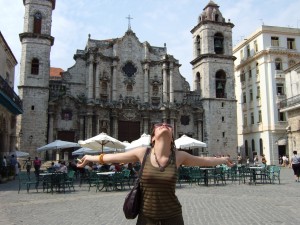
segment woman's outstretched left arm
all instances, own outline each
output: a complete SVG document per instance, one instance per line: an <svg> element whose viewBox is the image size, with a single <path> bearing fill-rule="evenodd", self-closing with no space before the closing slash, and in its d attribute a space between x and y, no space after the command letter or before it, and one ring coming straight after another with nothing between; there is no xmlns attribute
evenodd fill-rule
<svg viewBox="0 0 300 225"><path fill-rule="evenodd" d="M190 166L196 166L211 167L216 166L221 164L225 164L230 167L231 167L234 165L231 160L230 157L218 157L220 158L214 157L205 157L195 156L183 151L178 151L177 150L176 155L177 166L183 165Z"/></svg>

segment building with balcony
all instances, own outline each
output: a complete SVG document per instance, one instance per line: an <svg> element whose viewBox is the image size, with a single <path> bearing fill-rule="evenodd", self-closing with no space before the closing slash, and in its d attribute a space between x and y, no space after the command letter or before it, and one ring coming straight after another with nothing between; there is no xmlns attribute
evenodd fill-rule
<svg viewBox="0 0 300 225"><path fill-rule="evenodd" d="M14 91L14 86L15 66L17 65L17 61L15 57L5 39L0 31L0 156L9 155L12 150L13 152L16 148L16 116L22 113L22 103L19 97Z"/></svg>
<svg viewBox="0 0 300 225"><path fill-rule="evenodd" d="M238 118L238 143L241 154L252 159L254 154L260 155L265 154L267 160L267 164L277 164L279 155L288 155L286 130L287 124L286 113L279 108L279 103L286 98L285 77L284 71L296 63L300 61L300 29L283 27L267 26L263 25L248 37L234 47L233 53L237 60L235 60L236 95L238 100L237 112Z"/></svg>
<svg viewBox="0 0 300 225"><path fill-rule="evenodd" d="M285 81L286 99L280 102L279 106L282 113L286 113L287 117L288 126L286 126L288 150L290 156L294 150L295 151L300 152L300 62L292 66L288 69L284 71Z"/></svg>

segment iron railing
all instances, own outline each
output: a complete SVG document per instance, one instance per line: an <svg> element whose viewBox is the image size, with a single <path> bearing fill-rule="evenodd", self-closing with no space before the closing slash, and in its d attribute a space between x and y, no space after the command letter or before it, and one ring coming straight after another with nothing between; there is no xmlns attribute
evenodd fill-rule
<svg viewBox="0 0 300 225"><path fill-rule="evenodd" d="M17 107L19 107L22 111L22 102L18 95L14 92L13 88L11 87L10 86L3 77L0 76L0 91L6 95L11 101L15 103Z"/></svg>
<svg viewBox="0 0 300 225"><path fill-rule="evenodd" d="M294 96L290 98L280 101L279 104L280 109L281 109L294 106L300 104L300 95L295 95L297 96Z"/></svg>

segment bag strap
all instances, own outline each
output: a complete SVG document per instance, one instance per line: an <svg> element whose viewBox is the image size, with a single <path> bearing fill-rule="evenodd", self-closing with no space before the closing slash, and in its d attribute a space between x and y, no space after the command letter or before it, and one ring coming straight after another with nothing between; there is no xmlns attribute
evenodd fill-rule
<svg viewBox="0 0 300 225"><path fill-rule="evenodd" d="M147 148L145 154L143 158L142 164L139 172L138 181L140 179L145 165L146 158L150 151L150 148Z"/></svg>

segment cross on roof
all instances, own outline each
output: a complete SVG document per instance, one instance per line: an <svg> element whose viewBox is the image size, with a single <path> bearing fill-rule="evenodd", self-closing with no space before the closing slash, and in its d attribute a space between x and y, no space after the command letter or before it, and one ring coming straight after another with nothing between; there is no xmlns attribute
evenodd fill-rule
<svg viewBox="0 0 300 225"><path fill-rule="evenodd" d="M128 30L131 30L131 25L130 20L134 18L132 18L130 17L130 13L127 18L126 16L126 19L128 19Z"/></svg>

